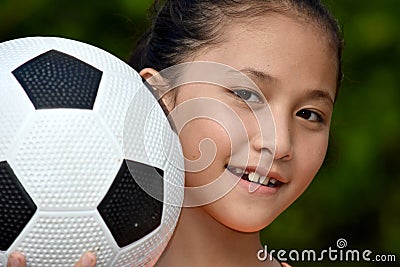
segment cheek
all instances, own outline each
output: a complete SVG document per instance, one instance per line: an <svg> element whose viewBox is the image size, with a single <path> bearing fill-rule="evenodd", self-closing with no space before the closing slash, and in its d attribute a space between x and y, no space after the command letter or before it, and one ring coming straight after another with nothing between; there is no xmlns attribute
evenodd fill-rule
<svg viewBox="0 0 400 267"><path fill-rule="evenodd" d="M297 178L298 182L302 184L301 192L303 192L310 183L321 167L325 157L327 150L329 133L323 134L322 133L317 135L312 136L308 139L303 139L303 142L299 142L299 147L295 150L297 151L296 170L294 174Z"/></svg>
<svg viewBox="0 0 400 267"><path fill-rule="evenodd" d="M222 127L217 123L211 120L207 119L195 119L185 125L179 134L180 141L181 141L184 154L185 158L189 160L198 160L200 157L214 155L217 153L223 152L230 148L229 136L226 133L223 127Z"/></svg>
<svg viewBox="0 0 400 267"><path fill-rule="evenodd" d="M229 137L223 127L222 127L216 122L209 119L195 119L185 125L179 134L180 139L185 159L186 181L186 186L197 186L204 185L211 182L222 174L225 165L229 160L231 152L231 143Z"/></svg>

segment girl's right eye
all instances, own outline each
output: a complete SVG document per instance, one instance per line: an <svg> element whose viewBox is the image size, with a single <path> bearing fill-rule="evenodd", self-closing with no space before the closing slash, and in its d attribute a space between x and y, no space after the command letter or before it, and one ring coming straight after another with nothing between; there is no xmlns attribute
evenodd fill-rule
<svg viewBox="0 0 400 267"><path fill-rule="evenodd" d="M256 93L250 90L244 89L235 89L231 91L238 97L247 102L259 103L263 103L263 101L259 94Z"/></svg>

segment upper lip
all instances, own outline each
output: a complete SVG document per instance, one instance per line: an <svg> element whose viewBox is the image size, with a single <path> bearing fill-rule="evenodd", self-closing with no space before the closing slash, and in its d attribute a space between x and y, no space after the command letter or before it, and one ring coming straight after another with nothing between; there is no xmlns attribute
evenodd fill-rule
<svg viewBox="0 0 400 267"><path fill-rule="evenodd" d="M273 178L284 184L288 183L288 180L281 176L278 172L272 171L270 171L267 176L268 177Z"/></svg>
<svg viewBox="0 0 400 267"><path fill-rule="evenodd" d="M278 180L280 182L285 184L288 183L288 180L282 176L281 176L279 172L270 170L271 171L267 171L269 170L263 167L252 166L242 167L232 166L228 166L228 168L239 168L250 173L250 172L254 172L260 175L260 176L264 176Z"/></svg>

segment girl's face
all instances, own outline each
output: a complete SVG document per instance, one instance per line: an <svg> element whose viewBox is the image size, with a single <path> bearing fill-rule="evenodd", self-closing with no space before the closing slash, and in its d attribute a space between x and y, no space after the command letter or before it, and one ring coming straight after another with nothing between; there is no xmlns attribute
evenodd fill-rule
<svg viewBox="0 0 400 267"><path fill-rule="evenodd" d="M179 108L173 118L178 125L184 125L179 134L185 157L188 162L193 161L206 156L208 145L214 159L208 167L196 172L186 171L186 186L191 187L209 184L222 175L234 179L243 178L233 189L218 200L200 207L208 214L223 225L239 231L250 232L257 231L268 225L306 189L321 166L327 150L330 124L336 87L337 65L337 57L327 41L327 35L311 24L301 23L280 14L245 24L234 23L224 31L224 41L220 44L203 50L190 60L197 61L212 61L228 65L243 72L259 87L260 91L241 91L237 94L251 96L239 101L234 93L221 87L198 83L180 87L177 93L173 109L193 99L208 99L223 103L236 113L243 123L247 135L243 135L249 145L247 151L233 144L229 132L222 126L230 122L207 118L198 118L190 121L180 122ZM275 152L272 156L272 167L268 162L268 154L272 151L268 146L271 129L260 129L256 121L254 113L246 104L256 106L263 102L265 96L275 121ZM251 182L244 180L255 171L260 176L267 176L278 181L274 187L264 185L254 192L249 192L248 186ZM196 106L198 112L206 111L211 106L204 104L200 107ZM250 173L243 176L235 172L241 170ZM203 140L212 140L213 144Z"/></svg>

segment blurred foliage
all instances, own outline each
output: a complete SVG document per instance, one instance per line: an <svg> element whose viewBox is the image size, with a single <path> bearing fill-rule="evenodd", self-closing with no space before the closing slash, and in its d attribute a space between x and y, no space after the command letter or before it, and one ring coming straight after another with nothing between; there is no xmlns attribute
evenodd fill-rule
<svg viewBox="0 0 400 267"><path fill-rule="evenodd" d="M325 0L327 4L339 20L345 34L346 46L343 59L345 77L336 105L333 119L330 149L324 166L307 191L286 211L266 229L261 234L262 242L267 243L270 249L319 249L336 248L336 239L343 238L347 239L349 249L371 249L374 253L389 254L396 254L397 265L384 264L387 266L400 266L400 144L400 41L400 0L377 0ZM148 24L146 10L151 4L151 0L121 0L107 1L85 0L0 0L0 42L27 36L59 36L79 40L107 50L124 60L128 58L136 39ZM361 263L323 262L323 266L359 266ZM313 266L318 264L297 262L295 266ZM378 263L362 263L362 266L379 266Z"/></svg>
<svg viewBox="0 0 400 267"><path fill-rule="evenodd" d="M329 247L336 248L336 240L343 238L347 239L349 249L371 250L375 253L388 254L396 254L397 264L362 263L362 266L400 266L400 170L400 67L400 18L397 14L400 10L400 1L395 0L375 1L358 1L333 0L325 2L339 20L344 33L346 45L343 58L344 79L335 108L332 127L330 148L325 164L307 191L285 212L266 229L262 233L262 239L275 249L284 248L296 248L300 249L315 248L325 249ZM323 266L360 266L360 263L324 262ZM318 264L296 263L295 266L313 266Z"/></svg>
<svg viewBox="0 0 400 267"><path fill-rule="evenodd" d="M108 51L124 60L128 58L130 52L136 39L147 25L146 11L153 1L149 0L124 0L108 1L84 0L0 0L0 41L4 41L29 36L55 36L68 38L77 40L94 45Z"/></svg>

